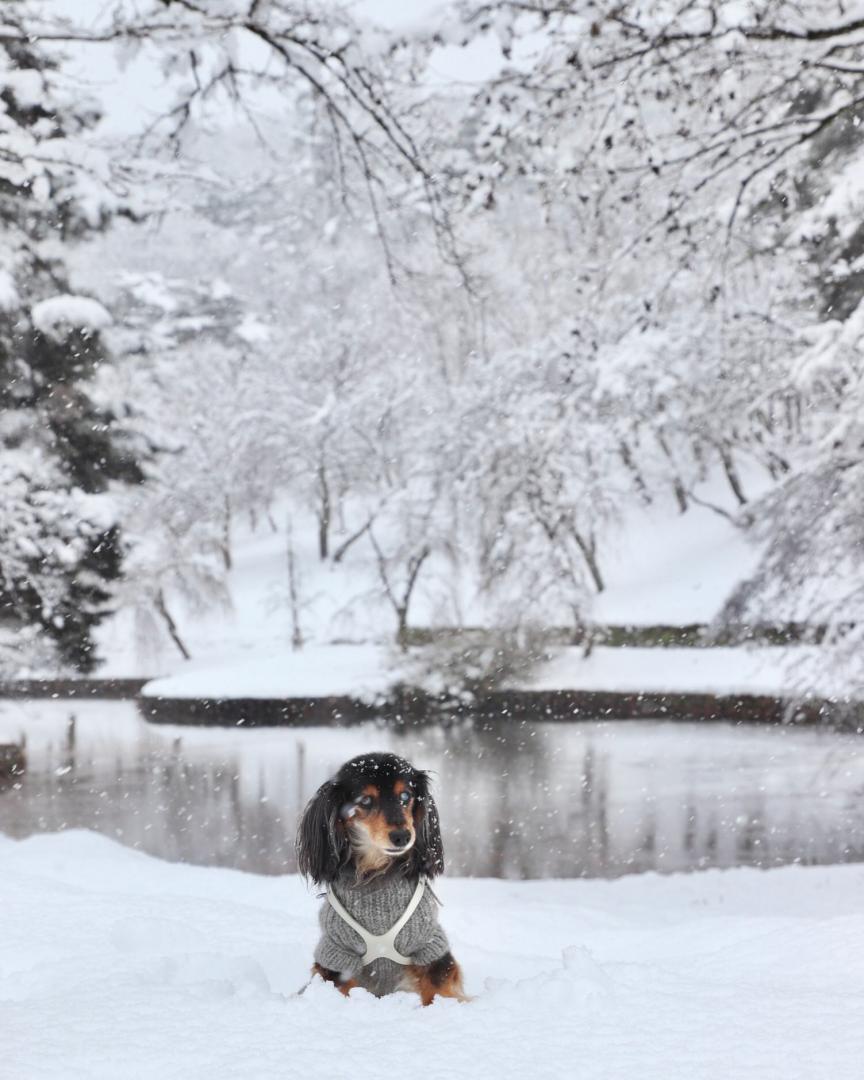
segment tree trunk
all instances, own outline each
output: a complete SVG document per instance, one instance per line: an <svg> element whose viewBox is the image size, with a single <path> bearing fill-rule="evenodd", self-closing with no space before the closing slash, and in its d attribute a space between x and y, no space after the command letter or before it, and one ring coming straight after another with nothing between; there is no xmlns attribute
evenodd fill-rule
<svg viewBox="0 0 864 1080"><path fill-rule="evenodd" d="M596 542L593 538L586 540L579 532L575 526L571 526L571 533L584 559L597 592L600 593L604 591L605 585L596 556Z"/></svg>
<svg viewBox="0 0 864 1080"><path fill-rule="evenodd" d="M291 639L292 649L296 651L302 648L304 644L299 614L300 608L295 556L293 544L292 528L289 521L287 532L287 559L290 609L292 624L292 635Z"/></svg>
<svg viewBox="0 0 864 1080"><path fill-rule="evenodd" d="M655 432L659 444L665 456L673 466L673 474L672 481L673 491L681 514L686 513L688 509L688 502L686 489L678 473L674 468L674 461L670 450L664 436L659 432Z"/></svg>
<svg viewBox="0 0 864 1080"><path fill-rule="evenodd" d="M573 606L573 627L571 639L571 644L576 647L583 646L583 656L587 657L590 653L593 644L591 628L587 626L582 617L582 612L579 607Z"/></svg>
<svg viewBox="0 0 864 1080"><path fill-rule="evenodd" d="M230 499L226 494L224 501L224 507L222 537L220 548L225 570L229 572L232 568L231 537L231 531L232 515Z"/></svg>
<svg viewBox="0 0 864 1080"><path fill-rule="evenodd" d="M746 505L747 499L742 487L731 453L724 446L718 448L726 477L732 491L740 506Z"/></svg>
<svg viewBox="0 0 864 1080"><path fill-rule="evenodd" d="M385 558L371 527L367 531L375 553L380 577L385 594L397 617L396 643L402 651L407 651L408 643L408 612L411 599L419 572L423 564L431 553L431 548L426 544L417 555L408 558L406 582L401 597L397 597L391 584Z"/></svg>
<svg viewBox="0 0 864 1080"><path fill-rule="evenodd" d="M622 461L632 476L634 483L642 501L646 505L650 505L652 501L651 497L644 479L634 459L629 446L626 441L622 439L619 444L619 451Z"/></svg>
<svg viewBox="0 0 864 1080"><path fill-rule="evenodd" d="M686 513L689 507L687 495L686 491L680 479L676 476L673 482L673 491L681 514Z"/></svg>
<svg viewBox="0 0 864 1080"><path fill-rule="evenodd" d="M374 517L370 517L365 524L346 539L336 550L333 555L333 563L340 563L343 558L352 545L364 535L370 528L374 521Z"/></svg>
<svg viewBox="0 0 864 1080"><path fill-rule="evenodd" d="M325 467L322 461L318 469L318 481L320 500L318 515L318 535L319 557L323 561L329 557L329 533L331 521L331 507L330 494Z"/></svg>
<svg viewBox="0 0 864 1080"><path fill-rule="evenodd" d="M396 644L402 652L407 652L408 646L407 607L397 608L397 623Z"/></svg>
<svg viewBox="0 0 864 1080"><path fill-rule="evenodd" d="M409 559L408 564L408 574L401 604L396 607L398 621L397 642L402 651L406 651L408 644L408 628L407 621L410 602L421 567L432 551L428 546L424 546L417 556Z"/></svg>
<svg viewBox="0 0 864 1080"><path fill-rule="evenodd" d="M156 595L154 603L156 610L162 618L175 645L185 660L191 660L191 654L186 647L179 633L176 623L167 608L164 595L163 590L159 589Z"/></svg>

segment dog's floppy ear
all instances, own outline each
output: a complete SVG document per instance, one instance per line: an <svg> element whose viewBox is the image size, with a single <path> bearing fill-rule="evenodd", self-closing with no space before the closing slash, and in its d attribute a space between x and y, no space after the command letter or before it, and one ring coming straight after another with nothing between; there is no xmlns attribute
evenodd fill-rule
<svg viewBox="0 0 864 1080"><path fill-rule="evenodd" d="M327 780L318 790L306 807L299 826L296 843L298 867L301 873L310 878L317 884L329 884L335 880L340 868L349 856L348 840L339 818L341 800L338 786L331 780Z"/></svg>
<svg viewBox="0 0 864 1080"><path fill-rule="evenodd" d="M443 845L437 808L429 790L429 778L427 773L416 769L413 780L414 784L415 799L413 813L416 838L412 854L414 858L414 870L431 878L444 871Z"/></svg>

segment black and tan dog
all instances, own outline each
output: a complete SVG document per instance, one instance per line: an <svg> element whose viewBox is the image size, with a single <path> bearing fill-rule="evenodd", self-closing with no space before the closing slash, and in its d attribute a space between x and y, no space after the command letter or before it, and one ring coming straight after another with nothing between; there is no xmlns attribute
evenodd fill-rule
<svg viewBox="0 0 864 1080"><path fill-rule="evenodd" d="M328 886L320 916L322 936L315 951L314 973L335 984L345 995L357 985L379 996L403 989L417 992L425 1006L437 995L465 1000L461 972L437 919L438 903L427 882L443 871L443 849L437 810L430 793L428 775L392 753L370 753L347 761L333 778L324 783L308 805L300 822L297 843L299 869L315 882Z"/></svg>

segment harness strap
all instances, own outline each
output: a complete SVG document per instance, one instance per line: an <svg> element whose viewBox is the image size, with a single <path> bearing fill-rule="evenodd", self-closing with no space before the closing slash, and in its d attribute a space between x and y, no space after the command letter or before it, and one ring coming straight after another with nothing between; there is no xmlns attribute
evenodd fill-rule
<svg viewBox="0 0 864 1080"><path fill-rule="evenodd" d="M398 964L407 965L413 963L412 959L398 952L395 946L395 940L416 910L420 903L427 885L425 876L421 876L414 892L405 910L395 924L383 934L375 935L371 933L364 927L346 910L330 886L327 891L327 901L338 915L361 937L365 946L365 953L361 958L363 967L377 959L384 958L391 960Z"/></svg>

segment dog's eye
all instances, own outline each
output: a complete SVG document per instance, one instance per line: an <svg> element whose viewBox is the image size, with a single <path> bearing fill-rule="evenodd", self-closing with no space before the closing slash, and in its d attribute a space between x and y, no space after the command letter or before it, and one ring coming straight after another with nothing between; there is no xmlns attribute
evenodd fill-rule
<svg viewBox="0 0 864 1080"><path fill-rule="evenodd" d="M364 810L368 810L372 806L373 802L373 798L369 795L365 795L356 800L356 804Z"/></svg>
<svg viewBox="0 0 864 1080"><path fill-rule="evenodd" d="M411 792L406 791L400 792L399 799L403 806L407 806L410 802L412 798Z"/></svg>

